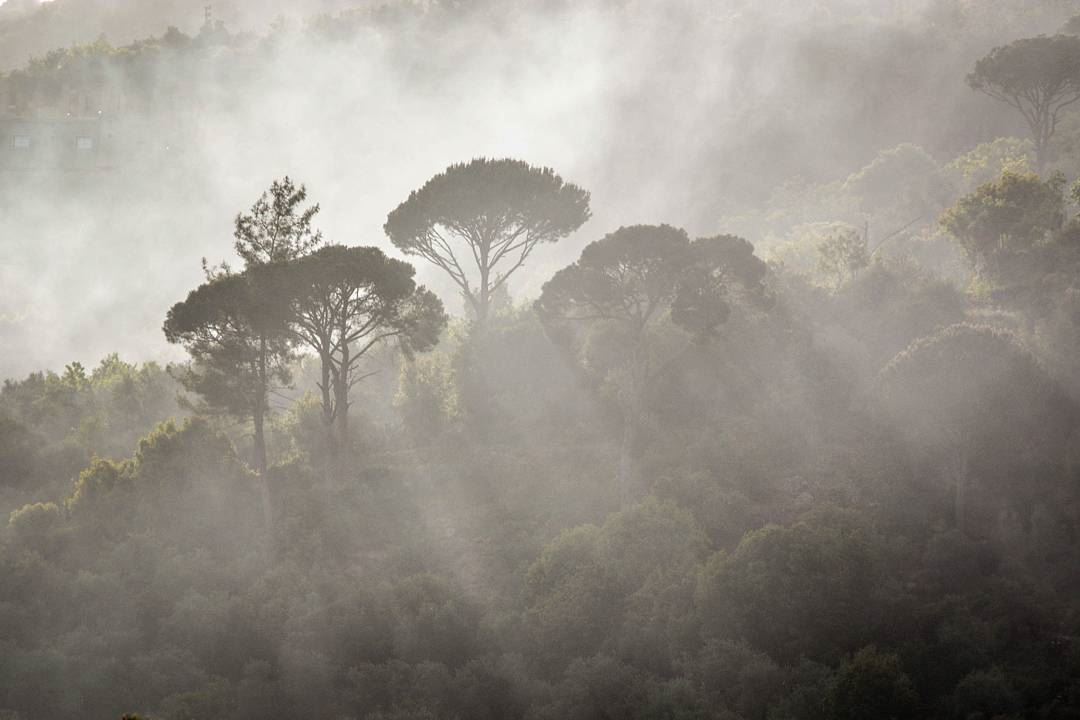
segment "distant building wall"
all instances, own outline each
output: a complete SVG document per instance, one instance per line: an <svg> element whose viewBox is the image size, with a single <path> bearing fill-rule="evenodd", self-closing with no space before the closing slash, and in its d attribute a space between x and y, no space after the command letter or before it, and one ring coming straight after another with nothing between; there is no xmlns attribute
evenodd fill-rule
<svg viewBox="0 0 1080 720"><path fill-rule="evenodd" d="M0 118L0 170L13 171L58 170L96 170L108 167L111 153L103 120L94 118L49 119Z"/></svg>

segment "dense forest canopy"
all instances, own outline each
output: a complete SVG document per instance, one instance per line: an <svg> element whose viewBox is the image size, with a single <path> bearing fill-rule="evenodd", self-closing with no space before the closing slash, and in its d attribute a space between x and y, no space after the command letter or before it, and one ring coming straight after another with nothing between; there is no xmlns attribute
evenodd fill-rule
<svg viewBox="0 0 1080 720"><path fill-rule="evenodd" d="M1080 5L1076 0L773 1L325 0L199 4L170 0L8 0L0 4L0 447L0 720L134 719L537 720L1074 720L1080 716Z"/></svg>

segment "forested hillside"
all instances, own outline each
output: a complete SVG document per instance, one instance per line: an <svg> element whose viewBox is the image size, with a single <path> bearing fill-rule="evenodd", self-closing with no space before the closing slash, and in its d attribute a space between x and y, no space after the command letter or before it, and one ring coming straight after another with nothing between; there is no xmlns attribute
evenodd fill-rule
<svg viewBox="0 0 1080 720"><path fill-rule="evenodd" d="M489 3L292 4L277 23L240 2L214 16L183 3L108 4L60 0L38 7L8 1L0 19L0 179L0 483L0 720L148 719L569 720L1072 720L1080 713L1080 3L1050 0L774 3ZM96 35L135 12L154 29L115 43Z"/></svg>

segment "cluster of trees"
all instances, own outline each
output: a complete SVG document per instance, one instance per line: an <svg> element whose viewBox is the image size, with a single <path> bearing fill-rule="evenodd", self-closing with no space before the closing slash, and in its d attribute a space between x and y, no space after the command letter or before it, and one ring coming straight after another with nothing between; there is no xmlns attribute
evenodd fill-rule
<svg viewBox="0 0 1080 720"><path fill-rule="evenodd" d="M320 389L327 447L335 457L343 450L348 433L350 389L363 378L362 365L369 350L385 340L396 339L407 352L426 350L435 343L447 320L440 300L413 280L414 269L406 263L386 257L377 247L322 246L322 235L311 226L320 206L303 207L307 192L287 178L273 183L247 214L236 217L236 251L245 264L243 272L235 272L227 265L206 268L207 281L169 311L163 328L168 341L185 345L195 362L181 375L181 382L213 408L253 420L253 467L262 476L267 470L265 427L271 393L290 381L290 363L299 347L316 356L320 365Z"/></svg>
<svg viewBox="0 0 1080 720"><path fill-rule="evenodd" d="M1077 718L1080 712L1080 483L1076 462L1080 427L1080 249L1079 190L1051 171L1060 160L1052 134L1070 120L1071 85L1029 59L1002 76L1014 53L1071 51L1071 37L1019 41L978 63L970 83L1034 114L1031 143L1004 137L950 164L962 183L950 186L933 157L911 145L887 151L841 184L868 214L902 229L884 238L834 217L807 230L808 263L765 253L737 234L695 236L667 224L623 226L585 244L577 260L551 275L534 301L515 305L506 290L539 249L589 227L591 195L552 171L515 160L480 159L448 167L389 212L383 229L397 251L450 278L467 316L452 319L409 264L377 249L327 243L304 186L282 178L234 221L237 266L204 264L206 281L168 311L163 332L191 358L167 369L109 359L5 383L0 395L0 510L10 513L0 548L0 717L37 717L287 718L305 715L369 720L498 719L742 720ZM957 267L934 266L946 245ZM1034 77L1040 93L1017 89Z"/></svg>
<svg viewBox="0 0 1080 720"><path fill-rule="evenodd" d="M0 415L3 431L0 436L0 465L3 469L2 505L6 512L38 497L64 495L71 481L93 456L123 456L130 452L147 430L168 417L182 417L184 413L175 403L177 385L166 369L155 363L132 365L113 354L103 359L96 368L88 369L77 362L69 364L62 373L37 372L18 382L6 380L1 391L3 410Z"/></svg>
<svg viewBox="0 0 1080 720"><path fill-rule="evenodd" d="M407 357L435 346L448 321L439 298L413 281L414 267L387 256L379 248L326 245L312 224L320 206L305 207L306 189L287 178L274 182L248 213L238 216L235 223L236 251L246 265L241 273L226 266L206 267L207 281L170 310L163 327L168 341L183 344L194 360L181 379L186 388L201 396L207 405L253 421L253 467L262 476L267 472L265 429L272 391L289 383L291 362L300 348L318 359L320 400L328 452L339 469L348 456L350 392L366 376L367 355L393 339ZM589 217L589 193L564 181L551 170L534 168L520 161L480 159L451 167L418 190L389 215L385 232L403 253L424 258L451 276L473 313L473 335L484 335L494 298L539 244L558 241L581 226Z"/></svg>

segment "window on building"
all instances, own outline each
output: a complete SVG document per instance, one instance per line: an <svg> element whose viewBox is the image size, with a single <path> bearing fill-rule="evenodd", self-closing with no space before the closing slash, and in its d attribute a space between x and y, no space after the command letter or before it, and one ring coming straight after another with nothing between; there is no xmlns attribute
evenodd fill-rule
<svg viewBox="0 0 1080 720"><path fill-rule="evenodd" d="M94 148L94 142L93 138L89 137L78 137L76 141L76 146L79 151L91 150Z"/></svg>
<svg viewBox="0 0 1080 720"><path fill-rule="evenodd" d="M25 150L31 148L31 139L29 136L21 135L16 135L12 137L12 148Z"/></svg>

